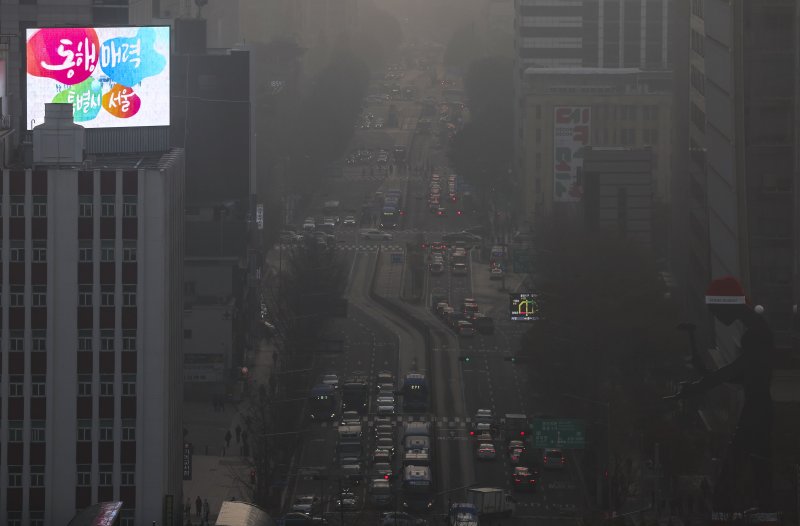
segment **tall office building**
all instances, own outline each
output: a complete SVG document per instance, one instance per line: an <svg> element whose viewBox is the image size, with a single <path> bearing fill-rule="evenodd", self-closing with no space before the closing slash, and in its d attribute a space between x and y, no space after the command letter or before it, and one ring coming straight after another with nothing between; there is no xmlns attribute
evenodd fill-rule
<svg viewBox="0 0 800 526"><path fill-rule="evenodd" d="M752 300L766 307L766 315L776 333L776 342L779 347L789 346L791 322L795 243L794 202L794 175L796 154L794 114L798 90L793 73L797 60L793 33L798 29L795 14L797 0L774 0L731 2L727 0L692 0L690 21L689 122L690 154L688 192L690 214L687 235L690 250L684 278L689 292L687 306L694 309L694 318L709 323L702 298L710 278L728 274L739 276ZM725 363L735 356L735 349L729 338L718 337L718 359ZM706 343L713 347L713 332L706 331ZM727 332L719 325L717 331L721 336Z"/></svg>
<svg viewBox="0 0 800 526"><path fill-rule="evenodd" d="M121 525L142 526L158 523L179 525L182 497L182 361L183 151L178 149L125 156L100 155L84 159L83 128L73 125L71 104L48 104L44 125L34 128L34 167L12 166L2 170L0 193L2 263L0 345L0 430L0 523L10 526L60 526L67 523L76 512L99 501L123 501ZM168 515L169 501L174 503L174 515Z"/></svg>
<svg viewBox="0 0 800 526"><path fill-rule="evenodd" d="M514 87L516 103L514 145L515 156L514 171L521 187L530 184L532 173L526 171L524 150L529 139L524 137L525 130L521 116L526 105L527 89L526 70L530 68L634 68L642 70L668 71L671 66L670 47L668 43L669 26L672 0L515 0L514 41ZM519 206L527 206L522 201Z"/></svg>

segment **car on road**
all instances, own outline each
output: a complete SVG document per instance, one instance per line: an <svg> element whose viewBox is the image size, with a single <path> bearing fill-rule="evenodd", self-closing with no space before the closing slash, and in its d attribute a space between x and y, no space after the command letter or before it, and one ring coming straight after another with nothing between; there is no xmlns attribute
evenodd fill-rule
<svg viewBox="0 0 800 526"><path fill-rule="evenodd" d="M395 422L393 418L386 416L376 416L373 420L373 422L376 427L380 425L387 425L394 426Z"/></svg>
<svg viewBox="0 0 800 526"><path fill-rule="evenodd" d="M429 265L429 270L432 275L440 275L444 273L445 267L442 261L435 261Z"/></svg>
<svg viewBox="0 0 800 526"><path fill-rule="evenodd" d="M511 477L512 486L516 489L522 489L535 490L538 477L538 473L525 466L518 466L514 468Z"/></svg>
<svg viewBox="0 0 800 526"><path fill-rule="evenodd" d="M393 512L386 512L381 515L380 526L419 526L426 523L421 519L417 519L405 512L391 511Z"/></svg>
<svg viewBox="0 0 800 526"><path fill-rule="evenodd" d="M304 232L312 232L316 230L316 224L313 218L306 218L302 224L302 228Z"/></svg>
<svg viewBox="0 0 800 526"><path fill-rule="evenodd" d="M496 451L495 446L491 443L480 443L478 446L476 455L479 460L494 460L496 457Z"/></svg>
<svg viewBox="0 0 800 526"><path fill-rule="evenodd" d="M475 416L475 420L491 422L494 419L492 410L488 409L477 409Z"/></svg>
<svg viewBox="0 0 800 526"><path fill-rule="evenodd" d="M339 378L337 374L331 373L327 373L322 376L320 383L334 387L334 389L338 389L339 385Z"/></svg>
<svg viewBox="0 0 800 526"><path fill-rule="evenodd" d="M303 236L296 233L292 231L285 230L280 232L280 239L281 243L290 244L294 244L303 241Z"/></svg>
<svg viewBox="0 0 800 526"><path fill-rule="evenodd" d="M355 226L357 222L355 216L351 215L346 215L343 220L342 222L343 226Z"/></svg>
<svg viewBox="0 0 800 526"><path fill-rule="evenodd" d="M394 383L394 375L391 371L383 370L376 373L376 381L378 384L385 383Z"/></svg>
<svg viewBox="0 0 800 526"><path fill-rule="evenodd" d="M435 307L435 311L438 317L444 317L444 313L446 309L451 308L448 302L444 301L440 301L442 302L437 303Z"/></svg>
<svg viewBox="0 0 800 526"><path fill-rule="evenodd" d="M376 438L380 436L388 436L393 437L395 431L393 426L386 424L382 424L374 426L374 431Z"/></svg>
<svg viewBox="0 0 800 526"><path fill-rule="evenodd" d="M438 206L435 211L436 215L440 217L444 217L447 216L447 209L444 207Z"/></svg>
<svg viewBox="0 0 800 526"><path fill-rule="evenodd" d="M516 449L520 449L524 451L525 450L525 446L523 441L519 440L512 440L508 442L508 451L510 452Z"/></svg>
<svg viewBox="0 0 800 526"><path fill-rule="evenodd" d="M378 478L374 478L370 480L369 491L371 501L375 506L384 507L391 504L393 492L391 481L382 477Z"/></svg>
<svg viewBox="0 0 800 526"><path fill-rule="evenodd" d="M361 425L361 415L356 411L344 411L342 415L341 425Z"/></svg>
<svg viewBox="0 0 800 526"><path fill-rule="evenodd" d="M482 334L486 334L490 335L494 333L494 322L492 318L487 316L483 314L478 313L471 321L476 331Z"/></svg>
<svg viewBox="0 0 800 526"><path fill-rule="evenodd" d="M475 332L473 325L469 321L463 320L458 321L456 332L459 336L470 337L474 336Z"/></svg>
<svg viewBox="0 0 800 526"><path fill-rule="evenodd" d="M520 464L524 450L517 448L509 451L509 460L512 465L516 466Z"/></svg>
<svg viewBox="0 0 800 526"><path fill-rule="evenodd" d="M391 464L387 462L381 462L373 464L373 470L376 478L392 479L393 471Z"/></svg>
<svg viewBox="0 0 800 526"><path fill-rule="evenodd" d="M320 502L320 499L314 495L301 495L296 497L291 507L291 511L300 512L310 514L314 514L319 506Z"/></svg>
<svg viewBox="0 0 800 526"><path fill-rule="evenodd" d="M380 448L374 450L372 458L373 460L373 464L382 463L391 463L394 457L393 450Z"/></svg>
<svg viewBox="0 0 800 526"><path fill-rule="evenodd" d="M503 270L499 267L496 266L490 269L490 280L499 280L503 279L504 274Z"/></svg>
<svg viewBox="0 0 800 526"><path fill-rule="evenodd" d="M395 450L394 440L390 437L382 437L376 439L375 443L376 449L387 450L394 456Z"/></svg>
<svg viewBox="0 0 800 526"><path fill-rule="evenodd" d="M562 450L558 449L545 449L543 452L542 464L544 468L553 469L562 469L566 467L566 458Z"/></svg>
<svg viewBox="0 0 800 526"><path fill-rule="evenodd" d="M380 415L394 415L396 410L395 404L395 400L394 396L383 395L378 397L376 401L377 409L377 413Z"/></svg>
<svg viewBox="0 0 800 526"><path fill-rule="evenodd" d="M387 241L392 240L392 234L375 229L370 229L368 230L363 230L360 234L363 239L368 240Z"/></svg>
<svg viewBox="0 0 800 526"><path fill-rule="evenodd" d="M395 390L394 383L381 383L376 386L378 396L394 396Z"/></svg>
<svg viewBox="0 0 800 526"><path fill-rule="evenodd" d="M457 276L466 276L468 272L467 271L467 267L465 263L454 263L451 268L452 275Z"/></svg>
<svg viewBox="0 0 800 526"><path fill-rule="evenodd" d="M336 510L352 510L357 509L357 498L354 492L349 490L345 490L338 495L335 500L335 506Z"/></svg>

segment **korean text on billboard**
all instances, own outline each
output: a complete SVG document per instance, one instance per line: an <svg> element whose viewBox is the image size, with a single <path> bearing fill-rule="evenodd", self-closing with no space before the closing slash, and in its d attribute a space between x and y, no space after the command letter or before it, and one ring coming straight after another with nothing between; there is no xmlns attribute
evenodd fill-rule
<svg viewBox="0 0 800 526"><path fill-rule="evenodd" d="M554 202L572 202L580 200L582 193L582 157L579 152L584 147L589 145L591 112L590 107L559 106L554 108L554 128L553 132L554 160Z"/></svg>
<svg viewBox="0 0 800 526"><path fill-rule="evenodd" d="M169 77L170 28L166 26L148 27L54 28L39 28L27 29L27 121L29 130L44 122L45 103L72 103L75 122L87 128L158 126L169 126L170 83Z"/></svg>

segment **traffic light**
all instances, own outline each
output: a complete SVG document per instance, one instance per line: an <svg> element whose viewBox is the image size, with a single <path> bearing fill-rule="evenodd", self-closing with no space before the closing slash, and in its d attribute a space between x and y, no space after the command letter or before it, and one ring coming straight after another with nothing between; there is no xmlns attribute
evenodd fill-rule
<svg viewBox="0 0 800 526"><path fill-rule="evenodd" d="M468 363L471 361L471 357L469 356L461 356L460 358L459 356L459 361L466 363Z"/></svg>

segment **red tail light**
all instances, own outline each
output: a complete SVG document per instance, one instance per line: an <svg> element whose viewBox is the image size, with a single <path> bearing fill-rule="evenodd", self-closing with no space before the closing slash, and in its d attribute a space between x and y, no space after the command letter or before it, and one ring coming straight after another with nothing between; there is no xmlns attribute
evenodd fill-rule
<svg viewBox="0 0 800 526"><path fill-rule="evenodd" d="M388 474L386 474L385 476L384 474L384 479L387 480L390 478Z"/></svg>
<svg viewBox="0 0 800 526"><path fill-rule="evenodd" d="M520 479L516 478L515 477L514 482L516 484L518 484L522 481Z"/></svg>
<svg viewBox="0 0 800 526"><path fill-rule="evenodd" d="M470 436L474 436L475 432L474 431L470 431Z"/></svg>
<svg viewBox="0 0 800 526"><path fill-rule="evenodd" d="M530 482L531 484L535 484L536 482L536 480L535 479L531 479Z"/></svg>
<svg viewBox="0 0 800 526"><path fill-rule="evenodd" d="M548 461L548 457L545 456L543 459L543 463L544 461L545 465Z"/></svg>
<svg viewBox="0 0 800 526"><path fill-rule="evenodd" d="M564 464L566 463L566 458L563 458L562 456L561 463Z"/></svg>
<svg viewBox="0 0 800 526"><path fill-rule="evenodd" d="M404 216L405 215L405 211L404 210L400 210L400 212L399 212L401 216Z"/></svg>
<svg viewBox="0 0 800 526"><path fill-rule="evenodd" d="M457 213L457 215L461 216L463 212L461 211L463 210L458 210Z"/></svg>
<svg viewBox="0 0 800 526"><path fill-rule="evenodd" d="M520 431L520 436L525 436L525 431Z"/></svg>

